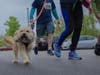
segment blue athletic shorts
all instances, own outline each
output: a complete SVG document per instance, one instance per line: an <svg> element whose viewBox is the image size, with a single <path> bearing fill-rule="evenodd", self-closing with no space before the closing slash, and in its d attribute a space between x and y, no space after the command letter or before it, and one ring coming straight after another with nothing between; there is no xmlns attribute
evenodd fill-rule
<svg viewBox="0 0 100 75"><path fill-rule="evenodd" d="M41 37L48 34L49 33L53 33L54 31L54 23L52 22L48 22L50 23L45 23L36 25L36 29L37 37Z"/></svg>

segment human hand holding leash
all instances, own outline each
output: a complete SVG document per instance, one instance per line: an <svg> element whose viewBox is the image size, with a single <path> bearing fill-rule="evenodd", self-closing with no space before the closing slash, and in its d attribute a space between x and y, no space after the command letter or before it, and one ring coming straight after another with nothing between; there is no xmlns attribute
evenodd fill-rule
<svg viewBox="0 0 100 75"><path fill-rule="evenodd" d="M34 28L35 20L34 22L33 18L31 21L30 19L29 25L33 30Z"/></svg>

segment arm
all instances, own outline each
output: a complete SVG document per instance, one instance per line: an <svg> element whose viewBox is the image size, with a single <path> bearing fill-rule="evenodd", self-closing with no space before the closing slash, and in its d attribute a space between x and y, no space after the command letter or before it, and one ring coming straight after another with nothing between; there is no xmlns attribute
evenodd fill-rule
<svg viewBox="0 0 100 75"><path fill-rule="evenodd" d="M57 8L53 9L52 10L53 15L55 18L56 19L58 20L59 19L56 9Z"/></svg>
<svg viewBox="0 0 100 75"><path fill-rule="evenodd" d="M54 16L57 21L56 21L59 27L60 27L61 24L57 13L56 8L54 9L52 9L53 16Z"/></svg>
<svg viewBox="0 0 100 75"><path fill-rule="evenodd" d="M33 18L34 12L35 14L35 9L36 8L32 7L30 13L30 20L34 19Z"/></svg>
<svg viewBox="0 0 100 75"><path fill-rule="evenodd" d="M89 10L89 13L93 12L92 11L91 4L91 0L83 0L83 2L82 2L85 7Z"/></svg>
<svg viewBox="0 0 100 75"><path fill-rule="evenodd" d="M39 1L35 0L34 1L32 4L32 7L30 11L30 20L34 19L33 18L33 16L35 12L35 8L37 8L38 3L37 2Z"/></svg>
<svg viewBox="0 0 100 75"><path fill-rule="evenodd" d="M35 12L35 8L33 6L30 11L30 19L29 26L30 24L33 30L34 26L35 21L33 20L33 16Z"/></svg>
<svg viewBox="0 0 100 75"><path fill-rule="evenodd" d="M52 13L56 20L57 19L58 20L59 19L58 14L56 10L56 7L54 1L52 0L52 4L51 2L52 6Z"/></svg>

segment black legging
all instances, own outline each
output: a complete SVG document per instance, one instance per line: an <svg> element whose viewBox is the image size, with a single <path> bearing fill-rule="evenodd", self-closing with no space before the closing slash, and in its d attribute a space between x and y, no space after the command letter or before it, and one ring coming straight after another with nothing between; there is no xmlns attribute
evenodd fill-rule
<svg viewBox="0 0 100 75"><path fill-rule="evenodd" d="M70 42L72 42L70 46L70 50L73 51L75 50L79 39L82 26L83 15L82 4L83 3L79 2L75 5L74 9L71 8L73 8L73 4L68 4L70 3L67 4L65 3L61 3L61 7L62 13L64 19L65 25L65 29L61 34L57 42L55 43L59 46L61 46L63 42L66 38L68 36L73 32L72 39L72 41Z"/></svg>

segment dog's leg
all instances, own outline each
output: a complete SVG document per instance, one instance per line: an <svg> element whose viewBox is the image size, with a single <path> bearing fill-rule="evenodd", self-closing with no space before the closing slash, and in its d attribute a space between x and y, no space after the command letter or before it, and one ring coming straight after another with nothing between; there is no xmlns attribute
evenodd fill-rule
<svg viewBox="0 0 100 75"><path fill-rule="evenodd" d="M30 55L31 55L32 47L33 49L32 45L33 47L32 43L30 44L29 45L27 49L27 54L29 59L31 60Z"/></svg>
<svg viewBox="0 0 100 75"><path fill-rule="evenodd" d="M24 64L29 64L30 62L30 61L26 52L25 46L23 45L21 45L20 50L20 51Z"/></svg>
<svg viewBox="0 0 100 75"><path fill-rule="evenodd" d="M14 46L13 46L14 58L13 62L16 63L18 63L18 49L16 45Z"/></svg>
<svg viewBox="0 0 100 75"><path fill-rule="evenodd" d="M27 55L29 59L30 60L31 60L30 56L31 52L29 51L27 51Z"/></svg>

